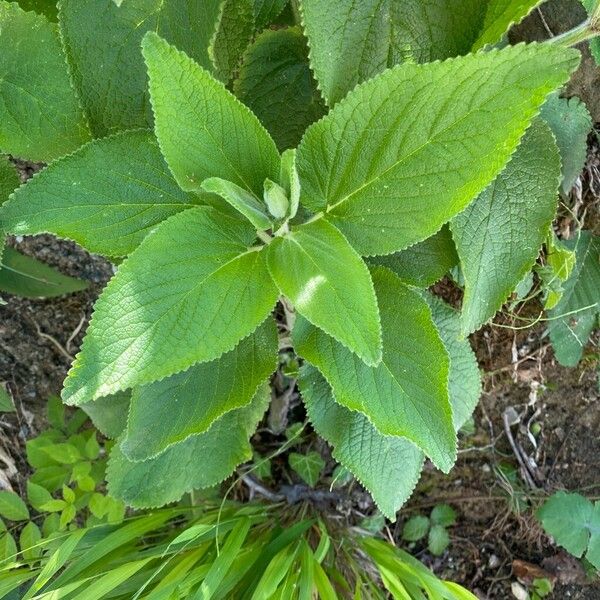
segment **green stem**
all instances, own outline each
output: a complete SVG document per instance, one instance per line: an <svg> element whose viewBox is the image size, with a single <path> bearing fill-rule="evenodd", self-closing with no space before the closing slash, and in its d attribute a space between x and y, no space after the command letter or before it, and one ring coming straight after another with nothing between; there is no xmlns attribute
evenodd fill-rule
<svg viewBox="0 0 600 600"><path fill-rule="evenodd" d="M595 4L590 13L589 18L578 26L547 41L564 46L573 46L600 36L600 0L596 0Z"/></svg>

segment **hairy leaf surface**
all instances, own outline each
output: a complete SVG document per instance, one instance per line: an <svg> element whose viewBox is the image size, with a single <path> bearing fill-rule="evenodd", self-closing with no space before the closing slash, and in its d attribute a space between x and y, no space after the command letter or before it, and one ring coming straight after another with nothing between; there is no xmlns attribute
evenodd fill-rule
<svg viewBox="0 0 600 600"><path fill-rule="evenodd" d="M462 309L463 333L468 334L476 330L495 314L534 264L556 211L558 186L560 181L560 156L551 132L546 124L538 119L525 136L521 144L506 167L475 201L453 220L451 227L460 260L465 283L465 292Z"/></svg>
<svg viewBox="0 0 600 600"><path fill-rule="evenodd" d="M287 0L254 0L254 10L255 26L256 30L260 31L267 26L281 14L289 1Z"/></svg>
<svg viewBox="0 0 600 600"><path fill-rule="evenodd" d="M111 439L116 439L122 434L126 427L131 398L131 391L126 391L99 398L93 401L82 404L79 406L90 418L97 429L105 436Z"/></svg>
<svg viewBox="0 0 600 600"><path fill-rule="evenodd" d="M569 278L565 284L561 300L549 313L550 320L548 329L556 358L563 366L575 366L581 358L585 347L600 315L600 237L583 230L576 238L565 242L566 247L576 252L576 264Z"/></svg>
<svg viewBox="0 0 600 600"><path fill-rule="evenodd" d="M305 39L300 29L295 27L281 30L266 30L256 38L245 54L239 77L234 84L235 93L258 117L273 137L280 150L296 147L307 127L323 115L325 109L308 63L308 53Z"/></svg>
<svg viewBox="0 0 600 600"><path fill-rule="evenodd" d="M271 275L282 293L291 301L298 313L343 344L368 364L377 364L381 358L381 330L376 298L369 272L365 264L337 229L322 219L295 228L285 236L274 239L268 247L268 264Z"/></svg>
<svg viewBox="0 0 600 600"><path fill-rule="evenodd" d="M333 446L333 457L353 473L358 480L369 490L380 509L389 519L394 520L396 512L410 496L419 478L424 460L423 452L405 438L382 435L362 413L352 411L335 402L329 385L322 375L312 366L306 365L302 368L299 383L302 396L310 420L318 434Z"/></svg>
<svg viewBox="0 0 600 600"><path fill-rule="evenodd" d="M6 156L0 155L0 205L2 205L8 198L11 193L19 186L20 182L19 174L14 166ZM4 230L6 228L4 224L5 222L4 208L2 213L2 219L0 222L0 228Z"/></svg>
<svg viewBox="0 0 600 600"><path fill-rule="evenodd" d="M587 156L587 138L592 129L592 119L586 106L581 100L575 97L569 99L561 98L554 93L541 108L541 116L551 128L560 151L562 166L562 182L561 186L563 194L568 194L584 167Z"/></svg>
<svg viewBox="0 0 600 600"><path fill-rule="evenodd" d="M249 249L255 238L255 232L250 224L223 215L208 207L198 207L171 217L150 234L121 266L98 300L84 343L65 383L63 398L67 403L77 404L135 386L155 381L184 370L196 363L213 360L228 351L266 319L277 299L277 291L266 268L265 253L255 248Z"/></svg>
<svg viewBox="0 0 600 600"><path fill-rule="evenodd" d="M273 320L269 318L250 336L241 341L238 346L215 361L195 365L186 371L157 382L136 388L133 393L126 434L120 448L129 459L136 461L145 460L159 454L172 445L185 440L191 435L203 433L218 419L226 413L249 404L261 383L276 369L278 356L277 331Z"/></svg>
<svg viewBox="0 0 600 600"><path fill-rule="evenodd" d="M143 50L150 78L150 92L155 115L155 128L162 151L177 181L184 190L192 191L199 190L203 180L209 177L219 177L236 184L262 198L264 178L276 179L279 171L280 161L275 143L250 110L239 102L225 87L191 59L156 35L147 34L143 42Z"/></svg>
<svg viewBox="0 0 600 600"><path fill-rule="evenodd" d="M449 228L445 225L440 231L427 239L401 251L390 255L373 257L368 260L370 264L385 266L397 274L403 282L419 287L427 287L438 281L451 269L458 264L458 255Z"/></svg>
<svg viewBox="0 0 600 600"><path fill-rule="evenodd" d="M43 17L32 12L25 12L15 3L0 2L0 151L22 158L35 161L49 161L74 150L90 138L89 129L70 80L56 25L49 22Z"/></svg>
<svg viewBox="0 0 600 600"><path fill-rule="evenodd" d="M129 462L117 444L112 451L107 470L107 478L110 494L135 508L157 507L178 500L187 492L216 485L225 479L238 465L252 458L251 447L248 440L255 430L267 407L270 396L269 386L265 385L260 388L252 402L246 407L229 412L219 419L205 433L193 436L171 447L157 457L143 462Z"/></svg>
<svg viewBox="0 0 600 600"><path fill-rule="evenodd" d="M50 232L62 237L74 240L92 252L112 256L125 256L131 253L151 230L165 219L201 202L199 197L182 191L174 180L161 154L155 138L150 132L137 131L123 133L91 142L74 153L53 163L20 188L2 209L2 221L9 232L22 235Z"/></svg>
<svg viewBox="0 0 600 600"><path fill-rule="evenodd" d="M325 117L308 129L298 149L297 162L305 206L315 212L325 211L328 220L340 228L354 247L363 255L388 254L405 248L434 234L447 221L466 207L494 178L507 162L528 125L549 92L564 82L578 63L578 54L575 50L531 44L513 47L425 65L406 64L391 69L356 88Z"/></svg>
<svg viewBox="0 0 600 600"><path fill-rule="evenodd" d="M404 285L392 272L379 266L372 272L380 309L383 334L383 359L377 367L369 367L333 339L303 319L297 321L293 333L294 345L298 353L321 371L331 386L337 402L349 409L363 413L382 434L406 437L422 449L438 467L447 472L452 467L456 454L456 439L448 393L449 359L433 321L429 307L419 294Z"/></svg>
<svg viewBox="0 0 600 600"><path fill-rule="evenodd" d="M215 32L210 43L209 52L217 77L227 83L239 65L243 54L251 40L255 29L254 0L222 0Z"/></svg>
<svg viewBox="0 0 600 600"><path fill-rule="evenodd" d="M155 31L206 68L211 68L208 52L209 42L214 31L221 0L203 0L199 2L184 0L128 0L119 6L112 0L62 0L60 10L60 26L74 81L83 103L95 136L104 136L115 131L152 126L152 112L147 91L147 77L140 49L141 40L146 32Z"/></svg>
<svg viewBox="0 0 600 600"><path fill-rule="evenodd" d="M425 292L423 296L431 309L433 320L448 354L450 363L448 384L448 388L453 417L454 426L457 431L464 425L471 416L481 396L482 387L480 374L477 360L469 342L462 334L460 313L442 300L434 295Z"/></svg>

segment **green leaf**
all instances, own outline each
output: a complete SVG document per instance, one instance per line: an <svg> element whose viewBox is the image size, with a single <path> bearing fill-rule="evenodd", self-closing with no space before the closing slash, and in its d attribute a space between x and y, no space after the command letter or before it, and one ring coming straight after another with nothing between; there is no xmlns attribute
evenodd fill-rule
<svg viewBox="0 0 600 600"><path fill-rule="evenodd" d="M29 512L26 505L20 497L15 492L4 490L0 490L0 516L11 521L21 521L29 519Z"/></svg>
<svg viewBox="0 0 600 600"><path fill-rule="evenodd" d="M431 309L433 320L448 354L450 362L448 388L452 410L454 426L457 431L469 420L481 396L482 389L481 376L476 357L471 347L469 340L462 335L460 313L442 300L430 294L426 293L424 297Z"/></svg>
<svg viewBox="0 0 600 600"><path fill-rule="evenodd" d="M51 443L44 447L43 450L52 460L62 464L73 464L79 461L83 458L77 447L75 445L68 443Z"/></svg>
<svg viewBox="0 0 600 600"><path fill-rule="evenodd" d="M556 358L563 366L576 366L582 356L584 348L597 322L597 318L600 313L600 236L594 236L591 232L581 231L577 238L564 242L568 249L575 250L577 259L571 276L564 285L564 291L561 299L554 309L548 312L550 320L548 330Z"/></svg>
<svg viewBox="0 0 600 600"><path fill-rule="evenodd" d="M580 558L586 553L585 557L596 569L600 570L600 501L594 504L579 494L571 494L563 492L557 492L547 500L537 512L537 517L542 524L547 534L552 536L558 545L562 546L575 557Z"/></svg>
<svg viewBox="0 0 600 600"><path fill-rule="evenodd" d="M126 391L99 398L93 401L79 405L91 419L95 427L105 436L112 439L119 437L126 427L129 410L131 395L130 391Z"/></svg>
<svg viewBox="0 0 600 600"><path fill-rule="evenodd" d="M543 2L543 0L487 0L487 4L485 16L479 35L473 45L473 51L477 51L487 45L499 42L512 25L516 24L523 20L535 7Z"/></svg>
<svg viewBox="0 0 600 600"><path fill-rule="evenodd" d="M46 411L49 424L54 428L62 430L65 426L65 407L60 398L53 395L48 398Z"/></svg>
<svg viewBox="0 0 600 600"><path fill-rule="evenodd" d="M211 40L209 48L209 54L215 69L216 75L225 82L229 81L239 65L242 56L252 38L254 31L254 0L222 0L219 16L217 20L216 30Z"/></svg>
<svg viewBox="0 0 600 600"><path fill-rule="evenodd" d="M235 95L254 112L270 133L280 150L296 147L300 141L304 132L308 126L323 116L325 108L309 66L307 45L300 29L296 27L276 30L266 30L258 36L245 53L239 76L234 83Z"/></svg>
<svg viewBox="0 0 600 600"><path fill-rule="evenodd" d="M453 526L456 522L456 513L452 507L446 504L437 504L432 510L430 516L431 522L435 525L439 525L445 527Z"/></svg>
<svg viewBox="0 0 600 600"><path fill-rule="evenodd" d="M282 153L281 160L280 183L285 190L290 203L289 210L289 218L293 219L298 212L300 196L300 185L299 178L296 166L296 150L287 150Z"/></svg>
<svg viewBox="0 0 600 600"><path fill-rule="evenodd" d="M202 182L201 188L207 192L216 194L220 196L238 211L247 218L250 223L258 230L269 230L272 226L271 221L264 203L259 200L254 194L235 184L217 177L210 177Z"/></svg>
<svg viewBox="0 0 600 600"><path fill-rule="evenodd" d="M141 40L147 31L154 31L188 54L205 68L210 68L208 53L209 41L213 33L221 0L204 0L198 3L185 0L128 0L119 7L111 0L62 0L60 10L60 26L75 85L80 95L95 137L102 137L114 132L152 125L152 112L148 96L146 72L140 50Z"/></svg>
<svg viewBox="0 0 600 600"><path fill-rule="evenodd" d="M0 560L15 561L18 550L17 545L13 536L8 532L4 532L0 537Z"/></svg>
<svg viewBox="0 0 600 600"><path fill-rule="evenodd" d="M30 298L47 297L56 297L88 288L87 282L64 275L38 260L22 254L10 247L6 247L2 256L0 266L0 290L9 293Z"/></svg>
<svg viewBox="0 0 600 600"><path fill-rule="evenodd" d="M165 221L124 261L96 304L94 313L80 352L65 383L62 400L70 404L78 404L159 379L186 369L195 363L213 360L231 349L264 321L275 305L277 294L266 267L265 253L256 248L249 249L255 238L255 230L243 221L230 218L206 207L189 209Z"/></svg>
<svg viewBox="0 0 600 600"><path fill-rule="evenodd" d="M460 260L465 283L465 292L462 309L462 332L466 335L476 330L494 316L535 262L555 214L557 206L557 193L560 177L560 158L550 130L542 121L536 121L525 135L521 144L506 167L483 193L452 221L451 227Z"/></svg>
<svg viewBox="0 0 600 600"><path fill-rule="evenodd" d="M319 480L322 471L325 465L325 462L319 453L315 451L311 451L304 454L294 452L290 453L288 457L289 464L292 470L306 483L311 487L315 487Z"/></svg>
<svg viewBox="0 0 600 600"><path fill-rule="evenodd" d="M54 499L46 488L39 485L28 479L27 484L27 495L29 503L33 508L39 512L45 511L46 510L45 506Z"/></svg>
<svg viewBox="0 0 600 600"><path fill-rule="evenodd" d="M0 412L17 412L12 398L10 394L3 384L0 384Z"/></svg>
<svg viewBox="0 0 600 600"><path fill-rule="evenodd" d="M281 14L288 3L288 0L254 0L254 18L256 30L260 31L264 28L269 25Z"/></svg>
<svg viewBox="0 0 600 600"><path fill-rule="evenodd" d="M584 168L587 156L587 138L592 129L592 118L586 106L580 99L575 97L568 99L559 97L558 94L553 94L542 107L541 116L551 128L560 151L562 166L562 181L561 188L564 195L568 194Z"/></svg>
<svg viewBox="0 0 600 600"><path fill-rule="evenodd" d="M61 465L53 465L36 469L35 471L28 481L32 483L43 487L49 491L53 492L60 488L63 484L68 482L69 476L68 467Z"/></svg>
<svg viewBox="0 0 600 600"><path fill-rule="evenodd" d="M428 535L428 550L435 556L441 556L450 544L450 537L445 527L435 523L431 528Z"/></svg>
<svg viewBox="0 0 600 600"><path fill-rule="evenodd" d="M186 371L154 383L137 388L133 392L126 434L120 447L129 460L138 461L154 457L172 445L183 441L192 435L203 433L218 419L228 412L248 405L252 400L258 388L276 369L278 356L277 330L274 321L269 318L255 333L240 342L236 348L215 361L195 365Z"/></svg>
<svg viewBox="0 0 600 600"><path fill-rule="evenodd" d="M37 161L49 161L74 150L90 138L88 127L71 84L56 26L34 12L23 12L16 3L0 2L0 150L21 158Z"/></svg>
<svg viewBox="0 0 600 600"><path fill-rule="evenodd" d="M225 87L187 56L156 35L148 33L145 37L142 45L150 79L150 91L155 117L155 128L162 151L177 181L184 190L198 191L203 180L209 177L219 177L240 186L258 197L262 196L264 179L268 177L275 180L279 172L280 160L275 143L250 110L239 102Z"/></svg>
<svg viewBox="0 0 600 600"><path fill-rule="evenodd" d="M192 490L209 487L217 484L230 475L237 465L250 459L253 455L248 439L254 432L267 407L270 397L269 385L261 387L250 405L227 413L213 424L205 433L190 437L185 441L173 446L154 459L136 463L128 461L117 445L113 448L107 470L107 477L110 494L136 508L161 506L180 499L183 494Z"/></svg>
<svg viewBox="0 0 600 600"><path fill-rule="evenodd" d="M600 39L596 37L589 41L589 45L592 56L595 60L596 64L600 66ZM589 14L597 5L595 0L580 0Z"/></svg>
<svg viewBox="0 0 600 600"><path fill-rule="evenodd" d="M28 11L33 11L41 15L44 15L50 21L56 22L57 18L57 0L16 0L23 10ZM13 1L15 0L8 0Z"/></svg>
<svg viewBox="0 0 600 600"><path fill-rule="evenodd" d="M74 240L92 252L112 256L126 256L134 250L149 232L165 219L200 203L200 198L182 191L175 182L161 154L153 134L135 130L91 142L73 154L53 163L18 190L0 212L0 217L7 232L22 235L50 232L62 237Z"/></svg>
<svg viewBox="0 0 600 600"><path fill-rule="evenodd" d="M448 356L433 322L430 309L418 293L405 286L394 274L380 266L372 272L380 308L383 333L383 359L377 367L369 367L327 335L303 319L298 319L293 332L294 345L298 353L321 371L331 386L336 401L344 407L365 414L381 434L405 437L424 450L436 465L446 473L451 468L456 456L456 439L448 393Z"/></svg>
<svg viewBox="0 0 600 600"><path fill-rule="evenodd" d="M385 266L397 274L403 282L419 287L428 287L439 280L458 263L458 258L449 228L445 225L440 231L427 239L399 252L385 256L373 257L369 260L369 264Z"/></svg>
<svg viewBox="0 0 600 600"><path fill-rule="evenodd" d="M418 541L426 536L430 526L430 522L428 518L418 514L417 516L411 517L405 524L402 531L402 539L411 542Z"/></svg>
<svg viewBox="0 0 600 600"><path fill-rule="evenodd" d="M19 543L23 556L27 560L34 560L41 556L42 546L36 547L42 539L42 535L38 526L34 522L30 522L25 525L20 534Z"/></svg>
<svg viewBox="0 0 600 600"><path fill-rule="evenodd" d="M366 364L375 365L381 360L381 330L376 299L372 282L367 267L338 230L321 219L295 228L285 236L274 239L268 247L268 264L270 273L280 290L292 303L297 312L357 354Z"/></svg>
<svg viewBox="0 0 600 600"><path fill-rule="evenodd" d="M283 219L289 214L290 204L285 189L277 183L270 180L266 179L264 183L264 192L263 197L270 214L276 219Z"/></svg>
<svg viewBox="0 0 600 600"><path fill-rule="evenodd" d="M0 206L7 200L9 196L20 184L20 180L18 172L7 156L0 155ZM2 222L3 229L7 229L4 225L4 217L3 215Z"/></svg>
<svg viewBox="0 0 600 600"><path fill-rule="evenodd" d="M434 234L443 224L466 207L475 196L484 190L505 165L548 93L566 81L579 62L577 51L532 43L426 65L402 64L357 87L325 117L308 129L298 149L297 162L305 206L316 213L325 211L327 219L340 228L354 247L363 255L388 254L405 248ZM427 98L427 111L413 109L421 104Z"/></svg>
<svg viewBox="0 0 600 600"><path fill-rule="evenodd" d="M369 491L380 510L391 520L395 520L395 514L410 496L419 478L424 458L422 453L409 441L403 438L381 435L364 414L349 410L334 401L330 386L319 372L312 366L306 364L302 367L299 383L302 396L309 418L317 433L333 446L333 457L348 469Z"/></svg>

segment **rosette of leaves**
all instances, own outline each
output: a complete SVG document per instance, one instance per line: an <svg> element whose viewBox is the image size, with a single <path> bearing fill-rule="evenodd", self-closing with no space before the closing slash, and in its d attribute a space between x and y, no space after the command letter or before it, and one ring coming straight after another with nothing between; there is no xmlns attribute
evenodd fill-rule
<svg viewBox="0 0 600 600"><path fill-rule="evenodd" d="M58 17L75 91L96 139L54 162L14 194L0 213L7 230L19 233L54 232L121 263L97 303L84 343L65 383L63 401L84 406L102 431L118 438L108 465L109 490L133 506L156 506L176 500L188 490L216 485L252 455L249 440L269 403L268 379L277 366L278 342L273 312L280 299L289 318L280 324L305 363L299 385L313 426L334 448L334 456L369 489L385 515L392 517L413 489L425 456L446 473L456 459L456 432L473 409L481 390L477 366L464 336L492 317L534 262L555 210L560 171L559 155L547 126L535 119L547 96L566 82L578 63L578 52L553 45L522 45L430 63L381 64L345 82L337 103L324 94L331 110L317 122L324 106L305 111L308 126L296 148L286 148L294 137L274 133L286 123L285 114L267 128L223 85L234 62L217 62L219 44L231 38L228 2L219 7L217 36L196 31L199 21L163 5L131 33L132 11L142 10L136 0L116 4L107 0L104 13L88 2L63 1ZM235 91L259 113L261 85L253 61L267 60L288 41L294 48L292 66L277 58L278 77L308 58L296 28L285 39L258 38L246 54ZM441 277L460 260L470 300L461 314L421 290ZM307 1L302 6L313 71L322 91L327 79L317 66L319 45L336 42L315 34ZM498 226L502 244L490 242L490 228ZM333 57L343 54L343 47L323 46ZM470 220L460 221L465 209L473 211ZM195 25L179 26L183 14ZM99 21L94 33L80 30ZM315 84L300 68L304 83ZM524 232L522 213L531 220ZM501 218L511 209L515 219Z"/></svg>

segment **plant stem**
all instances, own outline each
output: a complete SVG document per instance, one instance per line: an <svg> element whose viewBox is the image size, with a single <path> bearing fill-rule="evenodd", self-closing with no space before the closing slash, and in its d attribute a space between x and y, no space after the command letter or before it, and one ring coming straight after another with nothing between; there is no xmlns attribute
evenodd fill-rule
<svg viewBox="0 0 600 600"><path fill-rule="evenodd" d="M272 241L273 238L265 231L263 231L259 230L258 232L257 230L257 237L262 241L268 244Z"/></svg>
<svg viewBox="0 0 600 600"><path fill-rule="evenodd" d="M562 34L548 40L551 43L558 44L564 46L572 46L594 38L600 36L600 0L596 0L595 5L591 11L589 18L578 26Z"/></svg>

